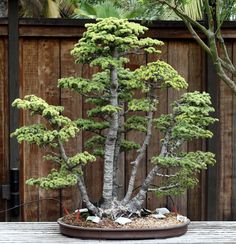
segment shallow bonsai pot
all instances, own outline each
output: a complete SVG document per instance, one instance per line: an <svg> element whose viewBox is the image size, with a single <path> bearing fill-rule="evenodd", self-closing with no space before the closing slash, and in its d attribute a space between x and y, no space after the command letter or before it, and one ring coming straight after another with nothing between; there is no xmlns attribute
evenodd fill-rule
<svg viewBox="0 0 236 244"><path fill-rule="evenodd" d="M84 239L121 239L119 240L126 239L157 239L173 237L180 236L186 233L190 222L188 218L186 222L175 225L172 225L168 227L153 228L141 229L126 229L122 228L122 229L116 228L118 229L100 228L88 228L70 225L63 222L61 217L57 221L60 227L60 232L64 235Z"/></svg>

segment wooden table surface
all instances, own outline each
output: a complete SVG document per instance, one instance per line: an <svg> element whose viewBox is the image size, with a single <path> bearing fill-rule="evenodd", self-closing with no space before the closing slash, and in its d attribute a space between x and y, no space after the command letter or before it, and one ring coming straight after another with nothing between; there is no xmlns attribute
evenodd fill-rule
<svg viewBox="0 0 236 244"><path fill-rule="evenodd" d="M167 239L135 240L136 241L128 240L120 240L116 241L108 240L83 240L64 236L59 233L59 227L57 223L53 222L0 222L0 244L17 243L30 243L34 244L39 243L69 243L67 244L75 243L79 244L82 243L87 244L102 243L137 244L141 244L145 243L149 244L164 243L189 243L187 244L196 243L236 243L236 221L215 221L207 222L201 221L203 222L192 222L190 223L188 232L184 235L179 237L175 237Z"/></svg>

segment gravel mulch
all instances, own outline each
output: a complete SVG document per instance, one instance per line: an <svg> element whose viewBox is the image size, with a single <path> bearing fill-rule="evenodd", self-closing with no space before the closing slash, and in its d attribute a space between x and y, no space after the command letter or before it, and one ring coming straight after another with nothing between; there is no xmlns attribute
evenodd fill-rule
<svg viewBox="0 0 236 244"><path fill-rule="evenodd" d="M145 217L139 217L131 218L132 222L128 223L124 225L121 225L108 218L104 218L98 223L96 223L89 221L81 217L80 218L76 217L76 213L75 213L64 216L62 220L67 224L73 225L76 226L94 228L109 228L113 229L118 228L125 228L136 229L140 228L144 229L145 228L155 228L166 227L179 224L183 223L179 221L176 218L176 214L174 213L166 214L166 218L164 219L157 219L153 216L149 215Z"/></svg>

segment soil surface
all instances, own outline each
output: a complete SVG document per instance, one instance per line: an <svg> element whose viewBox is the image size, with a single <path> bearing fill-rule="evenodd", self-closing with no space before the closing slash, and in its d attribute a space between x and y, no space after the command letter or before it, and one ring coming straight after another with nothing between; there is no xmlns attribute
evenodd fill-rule
<svg viewBox="0 0 236 244"><path fill-rule="evenodd" d="M145 217L139 217L131 218L132 222L128 223L124 225L121 225L108 218L103 218L99 223L95 223L90 221L86 221L86 219L80 216L79 219L75 212L74 214L69 214L63 217L62 221L66 223L66 224L78 226L82 227L97 228L113 228L111 229L120 228L128 228L132 229L145 228L151 228L168 227L174 225L180 224L183 222L177 221L176 216L178 216L174 213L166 214L166 218L164 219L157 219L153 216L149 215Z"/></svg>

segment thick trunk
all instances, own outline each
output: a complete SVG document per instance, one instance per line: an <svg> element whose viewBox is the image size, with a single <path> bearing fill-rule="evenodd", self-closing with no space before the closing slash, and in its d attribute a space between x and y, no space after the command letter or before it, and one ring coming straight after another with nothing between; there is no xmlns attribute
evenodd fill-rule
<svg viewBox="0 0 236 244"><path fill-rule="evenodd" d="M112 196L113 194L113 199L116 198L117 198L118 190L119 186L117 176L119 165L119 158L120 152L121 138L122 134L119 132L118 132L116 145L115 148L114 162L113 167L114 167L113 174L113 191Z"/></svg>
<svg viewBox="0 0 236 244"><path fill-rule="evenodd" d="M114 160L116 148L117 139L117 135L119 127L119 114L118 112L114 112L111 117L110 124L110 128L109 128L105 144L104 165L103 191L102 196L104 201L102 207L105 208L109 208L111 204L112 200L113 186L113 178L114 164ZM117 69L113 66L110 71L111 78L110 99L110 105L114 106L118 106L119 105L118 100L118 94L117 90L118 88L118 84ZM114 58L117 58L118 56L117 50L114 50L113 55Z"/></svg>

